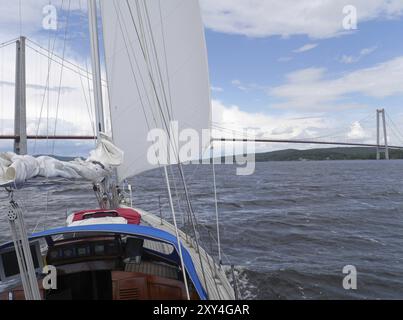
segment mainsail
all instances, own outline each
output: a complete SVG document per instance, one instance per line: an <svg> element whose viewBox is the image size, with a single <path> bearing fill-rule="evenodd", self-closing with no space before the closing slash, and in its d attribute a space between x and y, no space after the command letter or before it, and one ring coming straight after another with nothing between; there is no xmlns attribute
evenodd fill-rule
<svg viewBox="0 0 403 320"><path fill-rule="evenodd" d="M211 128L211 105L207 55L203 25L198 0L101 0L103 31L113 137L114 143L125 153L125 162L117 169L120 181L155 167L147 157L153 143L148 138L149 132L154 129L161 129L169 133L169 123L176 122L180 133L183 129L194 129L202 137L202 132ZM179 155L170 159L170 165L180 161ZM179 138L170 136L172 144L179 144ZM208 146L199 142L201 151Z"/></svg>

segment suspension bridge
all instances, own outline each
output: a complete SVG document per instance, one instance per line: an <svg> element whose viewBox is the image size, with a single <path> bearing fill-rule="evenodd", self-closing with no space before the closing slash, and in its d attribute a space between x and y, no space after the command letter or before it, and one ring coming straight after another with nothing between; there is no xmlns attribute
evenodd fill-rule
<svg viewBox="0 0 403 320"><path fill-rule="evenodd" d="M94 124L92 121L94 111L90 96L91 88L92 75L88 70L88 66L85 68L65 59L64 52L62 56L55 54L54 50L47 49L35 42L24 37L16 39L0 44L0 50L15 44L16 50L15 79L15 97L14 134L4 134L0 133L0 140L8 140L14 142L14 151L18 154L27 154L27 145L29 140L50 140L54 141L61 140L96 140ZM27 82L26 59L26 50L31 50L31 52L46 58L50 63L53 62L61 67L59 87L57 101L57 107L59 107L63 72L71 72L78 76L81 84L84 95L84 101L87 106L88 114L94 134L88 135L56 135L57 113L53 133L39 134L39 124L35 134L27 134L27 118L26 114L27 102ZM387 114L385 109L378 109L376 112L376 119L373 123L376 129L376 137L373 142L362 142L357 140L351 141L346 141L342 138L330 140L322 137L314 138L310 137L305 139L301 138L284 139L262 138L257 139L253 138L238 138L235 134L229 138L214 138L213 141L218 142L227 142L273 144L290 144L357 147L370 148L376 148L377 159L381 159L381 154L384 153L386 161L390 159L390 150L403 150L403 135L391 117ZM49 80L50 74L50 66L49 64L48 77L46 81L45 90L39 119L41 120L45 99L45 95L49 94L50 88ZM399 144L390 143L391 134L394 135L394 142L398 140ZM231 130L219 127L213 128L222 132ZM0 80L0 85L4 86L4 81ZM103 79L103 86L107 85ZM49 109L46 114L49 116ZM83 85L87 81L86 87Z"/></svg>
<svg viewBox="0 0 403 320"><path fill-rule="evenodd" d="M370 148L376 148L377 160L381 160L381 153L385 154L385 160L390 160L390 150L403 150L403 145L390 145L389 142L388 123L386 119L388 117L390 122L393 133L399 142L403 142L403 135L393 121L387 114L385 109L376 109L376 142L368 143L353 141L335 141L315 139L272 139L236 138L214 138L213 141L218 142L260 143L281 144L298 144L311 145L340 146Z"/></svg>

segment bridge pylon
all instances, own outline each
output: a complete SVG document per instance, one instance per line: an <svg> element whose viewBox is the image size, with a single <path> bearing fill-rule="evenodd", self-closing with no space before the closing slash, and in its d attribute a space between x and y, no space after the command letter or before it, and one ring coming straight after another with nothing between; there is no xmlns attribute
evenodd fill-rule
<svg viewBox="0 0 403 320"><path fill-rule="evenodd" d="M390 160L390 158L388 140L386 122L386 118L385 109L377 109L377 160L381 160L381 152L383 148L385 155L385 160ZM381 146L381 118L382 120L383 133L384 141L384 145Z"/></svg>

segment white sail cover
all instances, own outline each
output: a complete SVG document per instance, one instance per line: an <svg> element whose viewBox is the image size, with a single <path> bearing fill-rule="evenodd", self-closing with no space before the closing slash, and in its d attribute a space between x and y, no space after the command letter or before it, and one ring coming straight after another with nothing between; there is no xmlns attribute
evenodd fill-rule
<svg viewBox="0 0 403 320"><path fill-rule="evenodd" d="M186 129L193 129L199 133L199 138L209 130L211 125L211 105L207 55L203 25L198 0L100 0L103 26L103 31L113 137L114 143L125 152L125 163L118 168L119 179L122 180L153 168L155 164L150 162L147 156L153 143L148 138L149 131L156 128L168 131L166 123L171 122L178 122L179 133ZM205 144L199 141L200 151L204 150L211 141L204 139ZM177 162L178 156L170 159L169 165ZM178 136L174 141L183 145L186 141L178 142Z"/></svg>
<svg viewBox="0 0 403 320"><path fill-rule="evenodd" d="M33 157L27 155L21 156L11 152L5 153L0 153L0 187L21 188L29 180L36 177L54 178L59 177L69 179L82 179L97 183L101 181L112 174L114 167L119 166L123 161L124 154L121 150L114 146L110 139L106 136L102 135L96 149L90 153L90 157L86 160L78 159L68 162L61 161L48 156Z"/></svg>

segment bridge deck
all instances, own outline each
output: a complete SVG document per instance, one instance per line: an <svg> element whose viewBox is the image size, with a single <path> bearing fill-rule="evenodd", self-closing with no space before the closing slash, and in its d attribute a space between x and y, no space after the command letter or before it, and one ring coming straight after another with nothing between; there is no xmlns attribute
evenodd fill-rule
<svg viewBox="0 0 403 320"><path fill-rule="evenodd" d="M403 149L403 146L392 146L394 145L389 146L373 144L358 143L348 142L337 142L325 141L303 140L292 140L270 139L239 139L241 138L231 139L222 138L220 139L213 139L213 141L218 142L233 142L256 143L278 143L301 144L325 145L347 146L356 147L384 148L395 149Z"/></svg>

